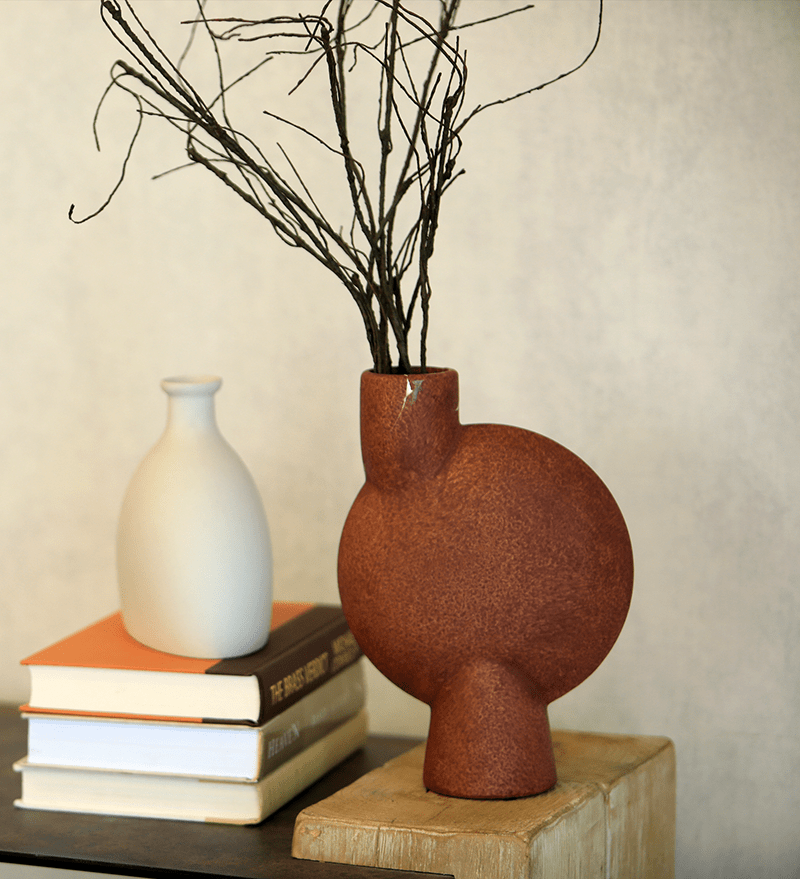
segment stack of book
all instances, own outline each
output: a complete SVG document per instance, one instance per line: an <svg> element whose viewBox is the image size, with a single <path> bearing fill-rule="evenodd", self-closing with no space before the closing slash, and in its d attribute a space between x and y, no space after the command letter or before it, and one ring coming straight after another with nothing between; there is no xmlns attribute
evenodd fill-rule
<svg viewBox="0 0 800 879"><path fill-rule="evenodd" d="M20 709L28 721L28 755L13 766L22 776L22 797L14 804L23 808L244 824L258 823L363 745L367 732L362 655L339 606L275 602L270 640L262 650L244 657L221 660L192 659L159 652L138 643L126 631L118 612L23 660L31 675L30 701Z"/></svg>

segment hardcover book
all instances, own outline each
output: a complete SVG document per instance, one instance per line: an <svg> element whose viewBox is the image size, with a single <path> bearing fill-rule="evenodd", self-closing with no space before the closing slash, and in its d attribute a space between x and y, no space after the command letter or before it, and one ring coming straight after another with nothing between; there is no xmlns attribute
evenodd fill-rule
<svg viewBox="0 0 800 879"><path fill-rule="evenodd" d="M229 778L256 781L354 716L365 707L364 663L356 662L263 725L188 723L154 720L43 713L22 715L28 720L28 764L166 774Z"/></svg>
<svg viewBox="0 0 800 879"><path fill-rule="evenodd" d="M339 606L331 605L274 602L271 634L267 645L255 653L232 659L195 659L164 653L140 644L126 632L119 611L21 661L29 668L31 679L30 701L21 708L26 713L50 712L177 719L183 721L264 724L353 663L362 655Z"/></svg>
<svg viewBox="0 0 800 879"><path fill-rule="evenodd" d="M251 824L259 823L363 745L367 734L366 710L357 714L256 782L237 780L36 765L23 758L13 766L22 775L22 797L14 802L20 808L220 823Z"/></svg>

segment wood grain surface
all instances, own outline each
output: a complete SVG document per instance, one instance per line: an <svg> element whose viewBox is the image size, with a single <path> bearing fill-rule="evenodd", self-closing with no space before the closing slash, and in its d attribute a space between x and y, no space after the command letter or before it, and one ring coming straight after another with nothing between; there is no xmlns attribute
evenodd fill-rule
<svg viewBox="0 0 800 879"><path fill-rule="evenodd" d="M559 781L552 791L533 797L509 800L468 800L441 796L426 790L422 784L423 744L366 775L328 799L300 812L295 826L293 854L297 857L414 871L451 873L458 879L479 876L483 879L589 877L624 879L671 879L674 875L675 818L675 754L671 740L661 737L606 735L555 730L553 738Z"/></svg>

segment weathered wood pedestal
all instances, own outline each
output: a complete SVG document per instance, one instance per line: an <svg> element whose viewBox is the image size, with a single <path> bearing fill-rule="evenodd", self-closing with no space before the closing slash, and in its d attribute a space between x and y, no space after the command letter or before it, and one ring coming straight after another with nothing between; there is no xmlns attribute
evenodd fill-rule
<svg viewBox="0 0 800 879"><path fill-rule="evenodd" d="M298 814L295 826L292 853L295 858L453 875L457 879L511 879L579 877L583 879L671 879L674 875L675 815L676 805L674 745L668 738L552 731L559 782L554 789L539 796L514 800L477 801L448 798L426 791L422 784L423 744Z"/></svg>

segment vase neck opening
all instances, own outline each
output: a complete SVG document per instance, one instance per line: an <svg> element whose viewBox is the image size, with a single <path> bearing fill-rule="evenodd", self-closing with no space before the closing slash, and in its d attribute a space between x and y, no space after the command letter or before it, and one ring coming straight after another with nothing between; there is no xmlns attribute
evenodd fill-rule
<svg viewBox="0 0 800 879"><path fill-rule="evenodd" d="M200 376L183 376L166 378L160 383L168 398L168 412L167 427L183 429L216 429L216 423L214 403L214 395L221 385L222 381L218 376L204 375Z"/></svg>
<svg viewBox="0 0 800 879"><path fill-rule="evenodd" d="M430 368L426 373L417 372L391 375L366 372L362 375L361 394L361 441L366 478L377 486L389 489L401 489L436 476L456 446L461 427L458 410L458 375L456 371Z"/></svg>

